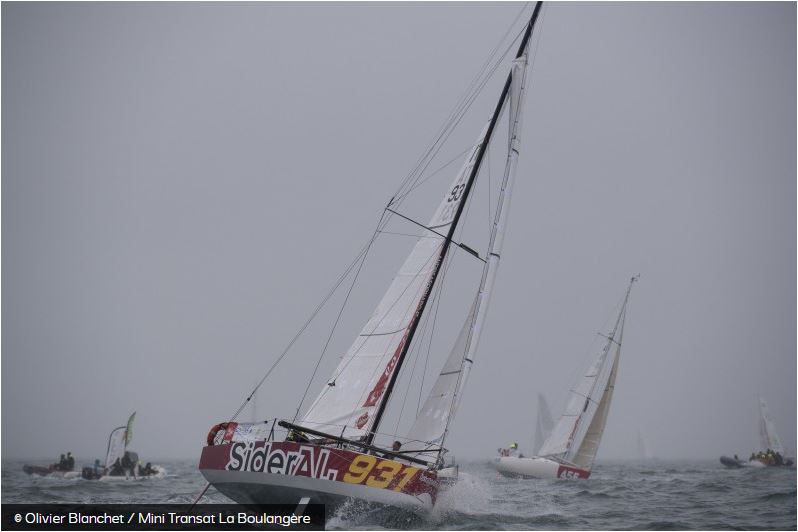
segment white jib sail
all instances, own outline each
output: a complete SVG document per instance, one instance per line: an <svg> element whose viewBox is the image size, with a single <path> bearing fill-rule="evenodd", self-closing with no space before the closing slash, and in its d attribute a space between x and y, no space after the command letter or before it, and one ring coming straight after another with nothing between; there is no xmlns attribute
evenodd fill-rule
<svg viewBox="0 0 798 532"><path fill-rule="evenodd" d="M118 458L120 459L124 456L126 444L126 435L127 431L126 427L119 427L113 430L109 438L109 443L105 463L105 468L110 468Z"/></svg>
<svg viewBox="0 0 798 532"><path fill-rule="evenodd" d="M488 252L478 292L455 344L424 405L407 436L416 443L423 442L430 448L441 448L449 425L453 419L471 367L475 358L494 283L500 260L501 250L510 203L520 143L521 125L521 113L525 94L524 85L528 55L524 54L513 62L509 99L509 142L504 174L488 248ZM425 457L431 458L438 452L430 451Z"/></svg>
<svg viewBox="0 0 798 532"><path fill-rule="evenodd" d="M759 424L761 445L763 451L769 449L784 456L784 449L778 434L776 433L774 424L770 416L766 401L759 396L760 423Z"/></svg>
<svg viewBox="0 0 798 532"><path fill-rule="evenodd" d="M585 374L571 391L567 405L549 437L540 449L539 454L543 456L555 457L570 461L567 456L571 448L580 444L575 437L579 423L589 424L596 410L599 398L590 398L594 390L603 390L607 382L612 364L605 364L609 351L610 345L608 341ZM600 381L597 387L596 381ZM602 368L607 369L602 372Z"/></svg>
<svg viewBox="0 0 798 532"><path fill-rule="evenodd" d="M545 398L542 394L538 393L538 403L536 425L532 451L534 454L538 454L544 443L551 433L554 426L553 418L549 407Z"/></svg>
<svg viewBox="0 0 798 532"><path fill-rule="evenodd" d="M583 437L577 452L573 455L572 462L586 470L591 470L604 431L614 390L619 365L620 349L622 344L624 320L622 319L618 335L609 378L596 411Z"/></svg>
<svg viewBox="0 0 798 532"><path fill-rule="evenodd" d="M586 435L591 435L586 452L579 458L583 461L589 459L587 463L592 464L591 454L594 457L606 420L617 370L617 360L620 353L620 337L617 333L622 333L626 307L632 284L635 277L630 284L616 323L603 348L584 375L572 390L565 410L555 426L551 434L539 451L539 455L553 458L572 463L579 454ZM596 425L592 424L597 414L599 418ZM616 349L611 349L614 344Z"/></svg>
<svg viewBox="0 0 798 532"><path fill-rule="evenodd" d="M132 441L133 433L133 424L136 413L135 411L129 418L126 425L113 430L109 437L108 447L107 451L105 467L110 468L116 460L123 458L127 445Z"/></svg>
<svg viewBox="0 0 798 532"><path fill-rule="evenodd" d="M385 391L402 353L410 328L419 311L444 243L444 238L429 230L417 243L395 277L376 309L317 397L299 421L301 425L349 438L359 438L371 431L376 412L384 398ZM427 227L443 235L447 233L462 200L468 179L487 130L486 125L463 166L446 193Z"/></svg>
<svg viewBox="0 0 798 532"><path fill-rule="evenodd" d="M438 454L437 450L442 444L447 423L452 407L458 382L462 373L464 359L466 355L468 340L472 333L476 308L475 300L451 351L441 371L408 434L411 441L408 445L408 449L425 449L427 453L419 453L418 457L435 460Z"/></svg>

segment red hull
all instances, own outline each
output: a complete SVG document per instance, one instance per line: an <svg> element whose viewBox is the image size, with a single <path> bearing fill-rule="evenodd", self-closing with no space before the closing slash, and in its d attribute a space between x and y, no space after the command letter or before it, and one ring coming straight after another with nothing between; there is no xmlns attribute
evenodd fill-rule
<svg viewBox="0 0 798 532"><path fill-rule="evenodd" d="M343 449L304 443L258 441L254 442L237 442L206 446L202 452L199 468L208 481L224 494L241 503L296 503L301 497L310 497L311 501L336 507L350 499L358 499L370 503L418 508L431 508L435 501L439 485L436 473L393 460Z"/></svg>

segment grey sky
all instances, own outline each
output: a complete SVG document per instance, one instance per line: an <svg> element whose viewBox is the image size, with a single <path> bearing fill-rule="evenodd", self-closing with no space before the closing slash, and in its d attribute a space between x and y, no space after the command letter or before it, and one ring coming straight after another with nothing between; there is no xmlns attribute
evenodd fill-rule
<svg viewBox="0 0 798 532"><path fill-rule="evenodd" d="M86 462L103 453L108 432L138 410L134 447L144 457L198 457L208 427L231 414L371 233L384 206L522 4L3 3L2 8L2 425L3 457L51 457L70 449ZM557 416L600 328L610 319L631 274L643 274L632 295L616 392L599 458L633 456L638 429L660 457L713 457L725 453L748 453L758 445L756 393L763 394L787 448L796 449L796 10L794 3L683 3L547 4L527 102L523 146L501 270L476 365L448 444L458 457L486 457L513 439L530 446L537 391L545 394ZM295 352L257 397L260 416L292 416L319 352ZM344 351L369 315L408 248L400 246L375 263L330 349L333 356ZM492 83L452 139L451 155L473 142L498 93ZM430 204L421 202L413 213L426 220L438 198L432 183ZM307 345L324 338L329 316ZM323 381L335 360L331 356L319 372Z"/></svg>

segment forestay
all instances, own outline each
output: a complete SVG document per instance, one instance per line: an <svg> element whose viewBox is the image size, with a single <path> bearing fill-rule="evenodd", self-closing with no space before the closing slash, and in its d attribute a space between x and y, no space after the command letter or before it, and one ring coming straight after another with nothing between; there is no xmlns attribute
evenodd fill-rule
<svg viewBox="0 0 798 532"><path fill-rule="evenodd" d="M435 460L438 454L437 450L442 445L450 412L452 408L461 374L469 338L473 326L476 308L476 300L472 305L469 313L450 353L440 373L408 434L411 447L416 448L420 445L428 451L417 456Z"/></svg>
<svg viewBox="0 0 798 532"><path fill-rule="evenodd" d="M540 393L538 393L538 403L536 425L535 433L533 443L533 453L538 454L544 443L551 433L554 426L553 418L550 409L544 396Z"/></svg>
<svg viewBox="0 0 798 532"><path fill-rule="evenodd" d="M434 447L441 448L445 439L447 430L455 415L459 400L465 387L470 369L474 361L492 293L492 289L499 266L505 226L509 210L520 144L522 110L525 92L524 87L528 55L524 53L515 59L512 67L509 87L508 144L504 173L491 231L487 255L478 290L469 313L446 362L408 435L414 443L425 442L428 450L423 456L433 459L439 455ZM503 105L499 112L504 110Z"/></svg>

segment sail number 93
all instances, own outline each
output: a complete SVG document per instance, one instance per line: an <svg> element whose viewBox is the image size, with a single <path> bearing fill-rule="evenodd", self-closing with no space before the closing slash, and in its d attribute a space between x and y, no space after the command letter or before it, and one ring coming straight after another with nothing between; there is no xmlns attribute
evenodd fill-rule
<svg viewBox="0 0 798 532"><path fill-rule="evenodd" d="M375 455L359 455L350 465L348 470L343 477L344 482L355 484L360 484L364 483L368 486L378 488L387 488L397 476L401 479L393 491L400 491L415 476L419 469L414 467L406 466L392 460L379 460Z"/></svg>

